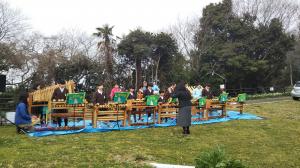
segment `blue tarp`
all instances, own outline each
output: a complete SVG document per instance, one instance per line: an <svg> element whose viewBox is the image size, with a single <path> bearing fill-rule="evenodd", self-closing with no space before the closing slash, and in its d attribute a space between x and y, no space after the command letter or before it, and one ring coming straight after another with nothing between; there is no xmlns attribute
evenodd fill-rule
<svg viewBox="0 0 300 168"><path fill-rule="evenodd" d="M77 130L55 131L37 131L30 133L28 133L29 136L36 137L40 137L52 135L62 135L71 134L84 133L105 132L118 130L131 130L148 128L159 127L166 127L175 126L176 124L176 119L171 119L171 118L166 121L163 118L163 123L159 124L146 125L140 126L129 126L121 127L121 120L119 123L115 122L99 122L98 124L98 128L93 128L92 125L91 120L86 120L85 123L85 128L83 129ZM246 113L240 114L239 112L233 111L227 111L227 117L221 118L217 118L206 120L207 121L198 120L196 119L200 119L200 115L192 116L192 125L207 124L213 123L226 122L232 120L257 120L262 119L262 118L252 114ZM69 126L82 126L84 121L80 121L75 123L73 122L69 122ZM143 117L144 122L147 122L148 117L145 114ZM215 112L211 114L212 116L219 115L220 112ZM55 127L55 125L51 125L51 127ZM153 121L150 118L149 122ZM40 129L40 126L35 127ZM131 117L133 121L133 116L131 116Z"/></svg>

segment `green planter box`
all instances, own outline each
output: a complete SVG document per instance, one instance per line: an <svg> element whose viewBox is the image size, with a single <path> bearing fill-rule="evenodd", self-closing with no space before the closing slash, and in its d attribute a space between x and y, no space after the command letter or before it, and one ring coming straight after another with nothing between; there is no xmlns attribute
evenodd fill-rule
<svg viewBox="0 0 300 168"><path fill-rule="evenodd" d="M227 102L228 98L228 93L222 93L219 97L219 101L220 103L224 103Z"/></svg>
<svg viewBox="0 0 300 168"><path fill-rule="evenodd" d="M128 97L130 93L128 92L116 92L114 96L113 101L116 103L126 103Z"/></svg>
<svg viewBox="0 0 300 168"><path fill-rule="evenodd" d="M240 103L244 103L246 100L247 94L245 93L241 93L243 94L238 94L238 100L236 100Z"/></svg>
<svg viewBox="0 0 300 168"><path fill-rule="evenodd" d="M206 97L201 97L199 100L199 107L204 107L206 104Z"/></svg>
<svg viewBox="0 0 300 168"><path fill-rule="evenodd" d="M79 93L71 93L67 94L67 104L71 105L78 104L84 104L85 96L85 92L81 92Z"/></svg>
<svg viewBox="0 0 300 168"><path fill-rule="evenodd" d="M158 95L149 95L151 96L147 96L146 99L146 105L149 106L157 106L158 105L158 101L159 97Z"/></svg>

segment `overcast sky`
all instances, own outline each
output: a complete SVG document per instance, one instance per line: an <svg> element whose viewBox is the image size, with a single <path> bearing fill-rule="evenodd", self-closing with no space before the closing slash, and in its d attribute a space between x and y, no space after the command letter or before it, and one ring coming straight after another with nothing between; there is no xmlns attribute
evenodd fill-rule
<svg viewBox="0 0 300 168"><path fill-rule="evenodd" d="M155 32L165 29L170 25L175 23L179 19L192 18L198 16L200 16L203 8L210 3L220 2L222 0L9 0L8 2L11 6L11 7L19 9L28 19L33 31L37 31L45 35L53 35L64 29L74 29L83 31L92 34L95 30L96 27L100 27L105 24L114 25L113 34L120 36L123 34L127 34L129 30L133 30L139 27L147 31Z"/></svg>

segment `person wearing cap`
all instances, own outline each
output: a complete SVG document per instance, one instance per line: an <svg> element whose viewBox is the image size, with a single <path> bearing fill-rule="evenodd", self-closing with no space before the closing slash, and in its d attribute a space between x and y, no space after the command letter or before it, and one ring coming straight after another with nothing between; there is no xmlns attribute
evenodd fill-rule
<svg viewBox="0 0 300 168"><path fill-rule="evenodd" d="M64 101L66 100L66 96L68 93L68 89L65 88L65 81L59 81L58 83L59 87L55 89L52 95L52 96L51 100L55 102L58 101ZM66 113L68 112L67 109L58 109L54 110L54 113ZM61 127L61 123L62 121L61 117L59 117L57 118L58 126ZM68 126L68 118L65 118L64 121L65 126Z"/></svg>
<svg viewBox="0 0 300 168"><path fill-rule="evenodd" d="M96 91L93 96L93 104L96 105L103 105L108 102L108 98L104 91L104 89L103 84L99 84Z"/></svg>
<svg viewBox="0 0 300 168"><path fill-rule="evenodd" d="M211 91L211 85L210 84L206 84L205 88L202 90L202 97L207 97L205 98L212 99L213 97L213 95Z"/></svg>

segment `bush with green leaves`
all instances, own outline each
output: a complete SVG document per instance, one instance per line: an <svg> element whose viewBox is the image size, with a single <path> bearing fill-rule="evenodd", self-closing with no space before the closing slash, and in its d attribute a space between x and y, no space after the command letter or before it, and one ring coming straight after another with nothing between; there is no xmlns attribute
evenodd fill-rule
<svg viewBox="0 0 300 168"><path fill-rule="evenodd" d="M220 146L209 151L202 152L195 160L196 162L196 168L245 168L246 166L242 164L243 163L238 160L232 159L228 159L226 156L225 152Z"/></svg>

